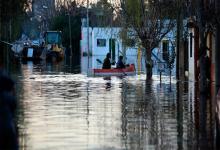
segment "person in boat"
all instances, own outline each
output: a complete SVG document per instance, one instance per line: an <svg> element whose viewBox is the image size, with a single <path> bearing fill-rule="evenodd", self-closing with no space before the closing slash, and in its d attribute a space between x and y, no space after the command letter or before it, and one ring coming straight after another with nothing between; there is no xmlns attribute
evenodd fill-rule
<svg viewBox="0 0 220 150"><path fill-rule="evenodd" d="M125 68L125 64L123 62L123 56L119 56L118 63L117 61L116 68Z"/></svg>
<svg viewBox="0 0 220 150"><path fill-rule="evenodd" d="M102 69L111 69L111 60L110 62L111 54L109 53L107 53L106 58L104 60L103 64Z"/></svg>

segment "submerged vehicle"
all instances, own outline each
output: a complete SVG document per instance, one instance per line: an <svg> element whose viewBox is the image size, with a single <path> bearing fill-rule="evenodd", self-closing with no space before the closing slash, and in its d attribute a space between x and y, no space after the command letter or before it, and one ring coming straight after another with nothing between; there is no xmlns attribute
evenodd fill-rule
<svg viewBox="0 0 220 150"><path fill-rule="evenodd" d="M46 31L44 35L44 42L45 40L44 47L44 51L42 53L42 58L46 58L46 60L58 61L63 60L65 52L65 48L62 45L61 31Z"/></svg>
<svg viewBox="0 0 220 150"><path fill-rule="evenodd" d="M62 45L61 31L46 31L43 38L40 38L36 40L29 40L28 38L24 38L15 42L11 44L9 43L12 47L11 48L13 57L16 58L24 60L49 60L58 61L63 60L65 52L65 50L63 46Z"/></svg>
<svg viewBox="0 0 220 150"><path fill-rule="evenodd" d="M92 72L94 76L129 76L134 75L136 74L135 69L135 68L134 64L129 64L131 65L126 66L126 68L119 68L103 69L92 69Z"/></svg>
<svg viewBox="0 0 220 150"><path fill-rule="evenodd" d="M21 40L17 41L11 44L12 48L11 46L11 56L12 56L17 59L28 60L39 60L41 59L41 55L43 47L38 43L36 44L36 41L34 41L35 43L34 43L30 40Z"/></svg>

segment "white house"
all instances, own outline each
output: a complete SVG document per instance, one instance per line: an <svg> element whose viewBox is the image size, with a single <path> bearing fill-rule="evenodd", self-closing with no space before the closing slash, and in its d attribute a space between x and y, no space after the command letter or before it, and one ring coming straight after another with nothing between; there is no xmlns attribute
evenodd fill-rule
<svg viewBox="0 0 220 150"><path fill-rule="evenodd" d="M122 41L120 37L120 32L121 28L112 27L112 28L108 27L102 28L104 27L96 27L92 28L82 27L81 30L81 41L80 46L81 44L82 65L80 65L85 67L89 66L90 68L100 68L103 66L102 65L99 60L103 61L107 53L110 52L111 56L112 62L117 62L119 56L123 54L123 46ZM138 46L134 44L133 47L125 47L125 58L126 64L135 64L136 69L141 72L145 72L145 62L144 55L141 50ZM167 35L162 41L159 45L158 48L153 49L153 55L152 59L154 60L154 66L153 73L157 75L158 69L158 62L165 62L163 59L162 50L166 49L166 50L170 51L173 45L171 43L175 42L174 41L174 34L175 33L171 32L167 34ZM88 42L88 29L89 31L89 45ZM87 57L90 59L87 63L86 61L88 60ZM175 74L174 70L172 74ZM90 55L88 56L88 51ZM89 51L88 48L88 44L89 46ZM81 69L84 70L86 69Z"/></svg>
<svg viewBox="0 0 220 150"><path fill-rule="evenodd" d="M112 62L117 62L118 57L123 54L122 53L122 49L123 49L122 45L122 41L119 36L120 28L101 28L96 27L92 28L89 28L89 52L93 59L92 62L92 68L98 68L100 67L100 63L96 60L98 59L102 61L105 57L108 52L110 52L112 57ZM82 56L87 56L88 52L88 37L87 33L88 29L85 27L83 27L82 30L81 48L81 52ZM137 49L136 47L132 47L132 48L127 47L126 50L126 63L127 63L131 64L136 62L137 53ZM135 58L130 58L133 57Z"/></svg>

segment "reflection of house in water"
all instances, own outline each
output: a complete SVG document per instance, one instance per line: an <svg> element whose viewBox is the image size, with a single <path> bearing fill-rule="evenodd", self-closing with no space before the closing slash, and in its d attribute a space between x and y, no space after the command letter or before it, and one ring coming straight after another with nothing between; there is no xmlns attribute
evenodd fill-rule
<svg viewBox="0 0 220 150"><path fill-rule="evenodd" d="M129 46L124 46L121 38L120 37L121 28L117 27L89 27L89 29L85 26L83 25L87 23L82 22L82 26L81 33L82 31L81 44L81 53L83 58L82 59L82 66L88 67L87 66L84 58L87 57L88 51L88 35L87 31L89 30L89 39L90 67L93 68L101 68L102 64L97 59L103 61L107 53L110 52L111 56L112 62L117 62L119 56L125 54L125 60L126 64L135 64L136 70L138 71L145 72L145 67L144 50L141 49L139 45L135 44L135 42ZM154 74L157 74L158 62L164 62L163 52L167 52L171 51L172 48L176 48L171 44L174 42L174 34L175 33L171 32L167 34L167 35L162 41L157 48L154 49L153 52L152 58L154 62ZM173 74L175 73L175 69L173 69ZM83 69L81 70L85 70L85 68Z"/></svg>

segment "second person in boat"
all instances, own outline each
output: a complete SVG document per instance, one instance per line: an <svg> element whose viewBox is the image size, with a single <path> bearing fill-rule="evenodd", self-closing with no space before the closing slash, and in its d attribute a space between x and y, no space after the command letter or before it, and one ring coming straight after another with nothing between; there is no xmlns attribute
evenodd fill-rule
<svg viewBox="0 0 220 150"><path fill-rule="evenodd" d="M119 56L118 63L117 61L116 68L125 68L125 64L123 62L123 56Z"/></svg>

